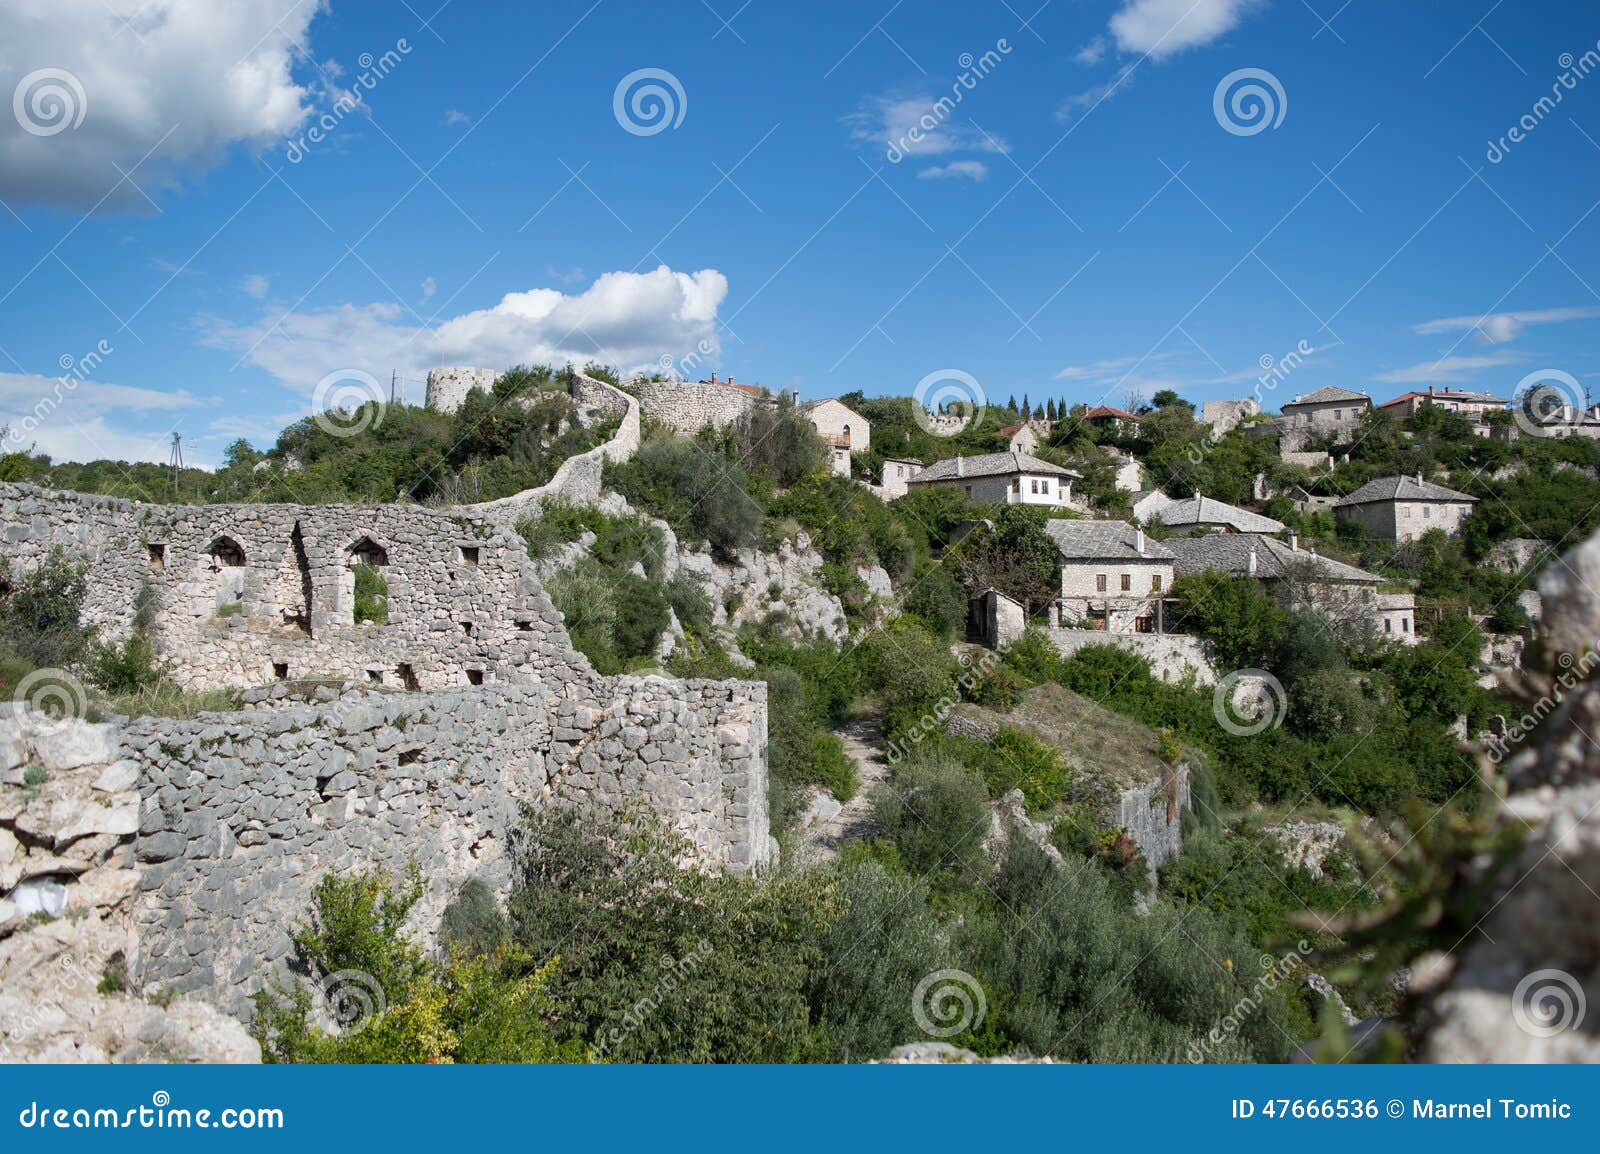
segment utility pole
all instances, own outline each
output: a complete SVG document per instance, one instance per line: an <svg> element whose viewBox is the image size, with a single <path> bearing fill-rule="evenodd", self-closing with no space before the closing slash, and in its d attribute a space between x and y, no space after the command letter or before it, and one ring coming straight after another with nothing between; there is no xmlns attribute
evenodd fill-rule
<svg viewBox="0 0 1600 1154"><path fill-rule="evenodd" d="M181 434L175 430L171 433L171 444L170 465L173 471L174 492L175 496L179 494L180 488L180 478L181 472L184 467L181 446Z"/></svg>
<svg viewBox="0 0 1600 1154"><path fill-rule="evenodd" d="M391 369L391 389L389 403L392 406L396 403L397 370Z"/></svg>

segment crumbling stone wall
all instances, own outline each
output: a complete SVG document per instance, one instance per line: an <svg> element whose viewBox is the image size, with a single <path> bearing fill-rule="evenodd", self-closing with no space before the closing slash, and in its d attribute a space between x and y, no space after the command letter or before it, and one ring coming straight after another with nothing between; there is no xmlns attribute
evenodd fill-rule
<svg viewBox="0 0 1600 1154"><path fill-rule="evenodd" d="M1181 634L1114 633L1103 631L1054 628L1042 630L1043 635L1062 656L1070 658L1084 647L1106 645L1134 652L1150 663L1154 676L1166 682L1176 683L1193 672L1199 686L1214 685L1217 679L1208 644L1196 636Z"/></svg>
<svg viewBox="0 0 1600 1154"><path fill-rule="evenodd" d="M141 596L151 598L155 614L153 641L182 684L196 688L260 685L278 679L333 675L402 688L441 688L537 673L556 665L588 664L571 650L559 616L534 577L520 536L488 522L413 506L153 505L24 486L0 485L0 555L26 568L58 544L91 566L82 620L112 638L127 634ZM355 623L355 566L371 562L387 583L387 623Z"/></svg>
<svg viewBox="0 0 1600 1154"><path fill-rule="evenodd" d="M144 949L136 966L140 981L156 988L203 992L235 1010L290 953L290 928L308 909L312 886L324 873L379 865L397 873L416 860L431 886L415 917L419 927L435 927L444 905L470 876L503 889L509 879L504 846L521 807L569 800L614 812L649 807L695 844L702 865L742 870L768 866L773 852L767 821L764 684L574 675L567 679L421 694L356 691L319 704L267 698L242 711L185 721L138 719L120 735L126 757L136 766L141 805L136 850L143 890L136 913Z"/></svg>

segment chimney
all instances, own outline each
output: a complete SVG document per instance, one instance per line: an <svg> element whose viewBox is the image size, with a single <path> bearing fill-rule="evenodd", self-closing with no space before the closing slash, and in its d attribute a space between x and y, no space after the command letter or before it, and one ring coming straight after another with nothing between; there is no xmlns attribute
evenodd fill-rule
<svg viewBox="0 0 1600 1154"><path fill-rule="evenodd" d="M1137 553L1141 556L1145 555L1146 551L1146 537L1143 528L1136 528L1135 533L1135 548Z"/></svg>
<svg viewBox="0 0 1600 1154"><path fill-rule="evenodd" d="M1291 533L1289 540L1290 547L1292 552L1298 552L1298 537L1297 533Z"/></svg>
<svg viewBox="0 0 1600 1154"><path fill-rule="evenodd" d="M964 461L962 456L958 454L956 461L956 476L959 478L964 476Z"/></svg>
<svg viewBox="0 0 1600 1154"><path fill-rule="evenodd" d="M726 384L731 385L735 383L733 378L731 374L726 378Z"/></svg>
<svg viewBox="0 0 1600 1154"><path fill-rule="evenodd" d="M1423 485L1423 474L1419 471L1416 475L1415 480L1417 485L1420 487Z"/></svg>
<svg viewBox="0 0 1600 1154"><path fill-rule="evenodd" d="M1256 545L1252 544L1249 555L1248 564L1248 574L1252 577L1256 576L1258 571L1258 557Z"/></svg>
<svg viewBox="0 0 1600 1154"><path fill-rule="evenodd" d="M714 384L717 383L717 375L715 370L712 370L710 377L710 382Z"/></svg>

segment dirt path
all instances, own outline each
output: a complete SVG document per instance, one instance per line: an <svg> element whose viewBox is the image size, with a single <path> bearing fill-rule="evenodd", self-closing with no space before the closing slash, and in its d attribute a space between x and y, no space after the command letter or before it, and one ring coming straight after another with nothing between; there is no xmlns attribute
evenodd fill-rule
<svg viewBox="0 0 1600 1154"><path fill-rule="evenodd" d="M792 849L797 865L803 868L837 860L841 842L870 836L872 828L870 795L874 787L889 780L892 773L883 755L883 739L875 717L867 717L851 722L836 732L847 754L857 767L859 786L855 796L841 807L827 798L807 811L809 819L795 833Z"/></svg>

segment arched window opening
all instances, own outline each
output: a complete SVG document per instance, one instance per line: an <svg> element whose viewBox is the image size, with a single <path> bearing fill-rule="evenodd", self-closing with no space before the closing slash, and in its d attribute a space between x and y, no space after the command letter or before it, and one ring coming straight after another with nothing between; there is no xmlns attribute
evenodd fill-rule
<svg viewBox="0 0 1600 1154"><path fill-rule="evenodd" d="M369 536L364 536L348 547L344 569L340 575L341 588L339 602L344 623L356 625L384 625L390 621L389 579L388 575L389 559L386 549Z"/></svg>

